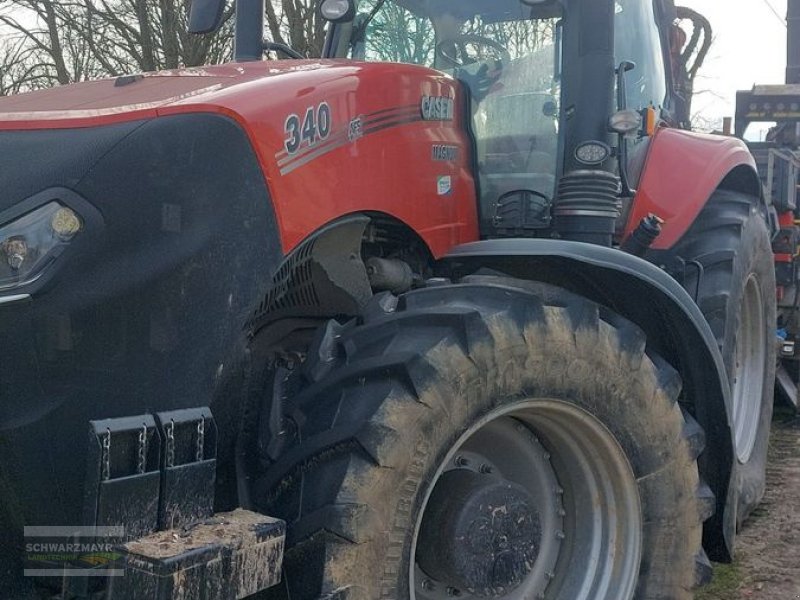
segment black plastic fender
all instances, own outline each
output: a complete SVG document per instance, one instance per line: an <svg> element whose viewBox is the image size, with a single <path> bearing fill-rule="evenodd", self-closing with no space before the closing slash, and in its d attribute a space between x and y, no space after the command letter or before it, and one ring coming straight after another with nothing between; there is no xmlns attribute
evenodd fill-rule
<svg viewBox="0 0 800 600"><path fill-rule="evenodd" d="M648 344L679 370L683 380L682 405L693 413L705 430L707 445L699 460L702 475L717 496L717 512L704 526L704 545L711 559L728 562L732 557L735 532L737 502L733 470L736 466L732 432L732 414L730 388L721 355L712 332L701 311L680 284L663 270L644 260L611 248L570 241L535 239L495 239L457 246L441 259L437 269L440 275L456 278L487 268L497 270L514 277L551 283L581 294L608 307L641 327L648 336Z"/></svg>

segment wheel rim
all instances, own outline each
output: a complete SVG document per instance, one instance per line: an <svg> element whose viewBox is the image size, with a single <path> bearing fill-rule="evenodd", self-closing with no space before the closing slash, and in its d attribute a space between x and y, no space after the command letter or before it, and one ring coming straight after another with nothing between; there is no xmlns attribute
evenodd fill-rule
<svg viewBox="0 0 800 600"><path fill-rule="evenodd" d="M733 403L735 442L738 459L744 464L748 461L754 448L758 432L763 396L763 383L765 371L766 349L764 312L761 292L756 276L751 274L746 283L742 299L741 317L735 343L735 358L733 388Z"/></svg>
<svg viewBox="0 0 800 600"><path fill-rule="evenodd" d="M544 399L519 402L490 413L467 431L452 447L430 486L417 522L413 541L410 574L410 599L425 600L488 598L515 600L534 598L569 598L573 600L627 600L633 597L641 561L643 521L636 478L622 448L607 428L591 414L563 401ZM439 523L440 514L453 515L454 494L445 494L454 478L477 483L481 477L500 481L525 501L514 506L533 506L535 515L518 529L537 532L538 536L517 562L524 565L513 581L502 580L502 586L488 590L468 587L452 561L429 556L430 547L417 544L430 538L426 531L450 532L453 523ZM470 545L474 540L468 536L456 538L456 549ZM450 503L446 510L440 510L440 502ZM497 535L490 544L497 550ZM483 565L483 558L471 564ZM468 489L480 487L469 482Z"/></svg>

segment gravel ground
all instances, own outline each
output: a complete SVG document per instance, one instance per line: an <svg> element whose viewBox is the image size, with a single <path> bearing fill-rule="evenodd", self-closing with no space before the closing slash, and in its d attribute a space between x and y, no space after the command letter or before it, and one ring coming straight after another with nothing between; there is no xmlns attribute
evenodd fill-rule
<svg viewBox="0 0 800 600"><path fill-rule="evenodd" d="M767 474L768 486L764 502L745 525L739 535L736 562L732 565L716 565L714 582L696 596L696 600L800 600L800 419L783 413L776 416L770 447L770 461Z"/></svg>

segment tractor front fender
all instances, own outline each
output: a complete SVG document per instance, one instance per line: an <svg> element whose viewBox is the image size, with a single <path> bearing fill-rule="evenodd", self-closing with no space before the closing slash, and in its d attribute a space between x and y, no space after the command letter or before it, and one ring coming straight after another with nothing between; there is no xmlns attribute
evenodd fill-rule
<svg viewBox="0 0 800 600"><path fill-rule="evenodd" d="M674 246L692 225L715 190L722 188L743 193L758 199L762 197L761 186L754 159L744 142L736 138L698 133L675 129L659 129L650 145L643 171L629 215L625 233L626 238L648 214L655 214L665 221L661 233L651 247L655 250L665 250Z"/></svg>
<svg viewBox="0 0 800 600"><path fill-rule="evenodd" d="M691 410L706 432L707 445L699 460L701 474L717 496L717 513L705 523L704 546L714 560L731 560L735 535L737 496L734 478L736 465L732 432L732 415L730 389L721 354L711 330L701 311L679 283L661 269L639 258L610 248L569 241L526 239L497 239L456 246L438 263L440 275L456 278L488 268L523 279L547 282L577 293L605 306L635 323L646 333L649 347L656 351L678 370L683 380L683 395L681 403Z"/></svg>

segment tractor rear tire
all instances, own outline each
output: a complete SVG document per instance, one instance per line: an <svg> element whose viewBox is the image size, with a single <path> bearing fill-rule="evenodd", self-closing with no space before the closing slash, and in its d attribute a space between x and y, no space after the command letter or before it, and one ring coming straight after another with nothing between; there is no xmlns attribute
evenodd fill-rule
<svg viewBox="0 0 800 600"><path fill-rule="evenodd" d="M769 233L765 219L758 210L755 199L732 191L720 190L714 194L696 221L675 249L676 253L687 262L685 288L693 296L708 322L720 348L730 383L737 459L736 479L739 492L737 512L737 525L741 525L762 500L765 492L767 454L772 413L776 362L776 290L774 265Z"/></svg>
<svg viewBox="0 0 800 600"><path fill-rule="evenodd" d="M491 597L499 600L546 597L575 600L690 599L693 587L708 580L711 568L701 546L702 522L713 513L714 496L699 478L696 460L705 444L704 432L677 404L682 382L676 370L646 350L645 336L637 326L586 299L551 286L500 277L472 276L457 284L432 287L397 296L377 295L359 321L342 326L332 321L316 340L301 370L299 391L285 400L285 432L291 438L253 486L262 511L288 521L283 583L267 593L269 599L426 600Z"/></svg>

